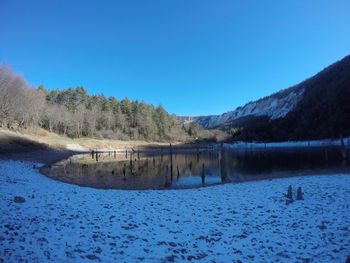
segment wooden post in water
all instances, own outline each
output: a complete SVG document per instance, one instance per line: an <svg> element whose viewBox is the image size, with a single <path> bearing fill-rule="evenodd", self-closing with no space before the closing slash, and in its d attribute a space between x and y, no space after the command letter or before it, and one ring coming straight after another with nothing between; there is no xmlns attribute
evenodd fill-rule
<svg viewBox="0 0 350 263"><path fill-rule="evenodd" d="M170 187L171 183L169 182L169 178L168 174L169 168L167 164L166 166L165 181L165 187L168 188Z"/></svg>
<svg viewBox="0 0 350 263"><path fill-rule="evenodd" d="M173 156L172 145L170 142L170 173L171 183L173 180Z"/></svg>
<svg viewBox="0 0 350 263"><path fill-rule="evenodd" d="M132 156L130 153L130 173L132 176L133 172L133 167Z"/></svg>
<svg viewBox="0 0 350 263"><path fill-rule="evenodd" d="M116 150L114 150L114 159L116 159Z"/></svg>
<svg viewBox="0 0 350 263"><path fill-rule="evenodd" d="M171 167L170 172L170 180L172 184L173 181L173 172Z"/></svg>
<svg viewBox="0 0 350 263"><path fill-rule="evenodd" d="M177 180L178 180L180 176L179 167L177 165Z"/></svg>
<svg viewBox="0 0 350 263"><path fill-rule="evenodd" d="M94 153L95 155L94 150L92 150L91 155L93 160L95 158L94 155Z"/></svg>
<svg viewBox="0 0 350 263"><path fill-rule="evenodd" d="M205 183L205 166L203 162L202 167L202 173L201 177L202 181L202 185L206 184Z"/></svg>
<svg viewBox="0 0 350 263"><path fill-rule="evenodd" d="M96 149L95 157L96 155L96 159L97 163L98 161L99 157L98 159L99 155L98 157L99 154L97 150Z"/></svg>
<svg viewBox="0 0 350 263"><path fill-rule="evenodd" d="M224 148L223 143L221 143L221 151L220 156L221 154L220 163L221 180L223 182L227 182L228 179L226 167L225 149Z"/></svg>
<svg viewBox="0 0 350 263"><path fill-rule="evenodd" d="M123 176L123 181L126 181L126 163L124 163L123 168L123 172L124 178Z"/></svg>
<svg viewBox="0 0 350 263"><path fill-rule="evenodd" d="M138 150L137 153L137 159L140 160L140 155Z"/></svg>
<svg viewBox="0 0 350 263"><path fill-rule="evenodd" d="M128 156L128 153L126 148L125 153L125 157L127 160Z"/></svg>

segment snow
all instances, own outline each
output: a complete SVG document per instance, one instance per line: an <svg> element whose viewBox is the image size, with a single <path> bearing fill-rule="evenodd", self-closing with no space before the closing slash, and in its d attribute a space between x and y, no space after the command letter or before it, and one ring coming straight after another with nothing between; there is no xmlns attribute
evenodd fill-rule
<svg viewBox="0 0 350 263"><path fill-rule="evenodd" d="M299 147L315 147L336 146L341 146L342 144L341 139L334 140L332 139L326 139L322 140L315 140L299 141L295 141L273 142L269 143L255 142L245 142L241 141L233 143L228 144L224 144L226 148L236 149L245 148L272 148ZM346 147L350 146L350 137L348 137L343 139L343 142Z"/></svg>
<svg viewBox="0 0 350 263"><path fill-rule="evenodd" d="M241 107L236 108L235 110L224 113L220 115L205 116L199 117L195 117L191 120L197 122L202 125L206 128L209 128L224 122L231 121L242 117L251 116L261 116L266 115L271 119L275 119L283 117L295 107L302 97L304 89L296 90L291 89L291 91L287 93L283 96L272 95L262 99L256 101L250 102Z"/></svg>
<svg viewBox="0 0 350 263"><path fill-rule="evenodd" d="M287 178L183 190L156 190L140 191L102 190L85 188L54 181L42 175L32 166L37 163L14 161L0 161L0 191L1 195L0 208L0 262L162 262L328 262L343 262L350 253L350 175L345 174ZM304 193L304 199L287 205L283 196L290 184L294 190L300 185ZM13 202L15 196L23 197L26 201L22 203Z"/></svg>

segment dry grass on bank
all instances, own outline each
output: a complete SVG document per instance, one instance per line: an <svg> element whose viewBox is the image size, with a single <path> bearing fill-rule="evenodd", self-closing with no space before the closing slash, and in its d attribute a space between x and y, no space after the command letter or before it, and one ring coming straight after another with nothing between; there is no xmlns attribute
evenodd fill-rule
<svg viewBox="0 0 350 263"><path fill-rule="evenodd" d="M105 139L87 138L78 138L74 139L49 132L40 128L30 128L23 130L11 130L0 128L0 152L8 152L27 151L31 150L52 148L55 149L63 149L79 151L85 151L93 149L104 150L120 149L157 146L166 146L170 144L166 143L153 142L139 141L126 141Z"/></svg>

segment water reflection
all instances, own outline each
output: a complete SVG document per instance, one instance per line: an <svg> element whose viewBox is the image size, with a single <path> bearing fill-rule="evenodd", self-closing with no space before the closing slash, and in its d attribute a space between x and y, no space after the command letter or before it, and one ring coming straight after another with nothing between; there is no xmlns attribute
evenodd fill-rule
<svg viewBox="0 0 350 263"><path fill-rule="evenodd" d="M107 189L151 189L174 188L192 187L229 182L238 182L296 175L304 175L309 174L349 172L348 160L344 159L341 151L337 148L310 148L300 149L226 150L221 147L209 150L181 151L174 150L171 146L170 150L161 150L153 153L127 151L122 153L113 152L105 153L93 152L89 154L74 157L56 164L49 168L45 168L41 171L50 177L66 182L91 187Z"/></svg>

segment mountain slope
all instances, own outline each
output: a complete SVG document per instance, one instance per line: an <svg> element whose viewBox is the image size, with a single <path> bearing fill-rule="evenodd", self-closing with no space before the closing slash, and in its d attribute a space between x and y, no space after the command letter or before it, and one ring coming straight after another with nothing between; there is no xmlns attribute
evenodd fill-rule
<svg viewBox="0 0 350 263"><path fill-rule="evenodd" d="M299 101L304 91L304 85L297 85L278 92L264 98L249 103L232 111L219 115L193 117L193 120L201 125L206 128L212 128L218 124L244 117L249 116L261 116L265 115L272 119L283 117L291 110L292 110Z"/></svg>
<svg viewBox="0 0 350 263"><path fill-rule="evenodd" d="M294 140L337 138L344 136L350 136L350 56L348 56L326 68L317 74L298 85L304 87L304 91L295 107L282 118L272 119L258 125L252 125L244 128L240 133L236 134L235 139L269 141Z"/></svg>
<svg viewBox="0 0 350 263"><path fill-rule="evenodd" d="M248 119L254 119L250 117L263 116L270 120L273 120L285 117L287 114L296 109L297 105L299 105L303 99L311 95L305 95L305 93L310 94L311 90L317 89L321 85L331 85L335 86L339 85L339 80L336 79L343 76L345 77L348 67L350 56L348 56L326 68L314 76L296 85L263 98L256 101L250 102L245 105L234 110L220 115L192 117L187 117L180 120L187 122L195 121L206 128L236 127L242 118L245 120ZM320 91L324 88L320 87ZM344 72L341 71L343 67Z"/></svg>

